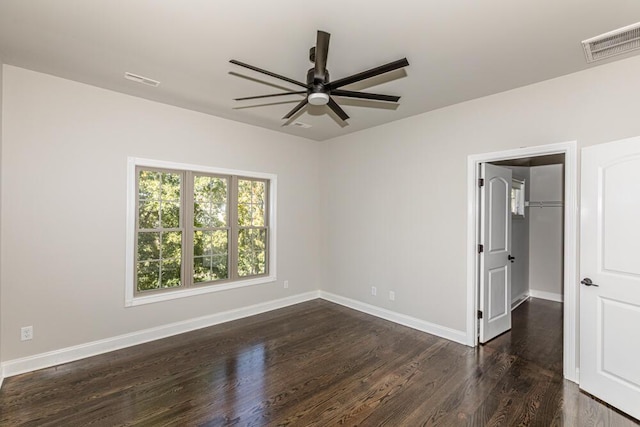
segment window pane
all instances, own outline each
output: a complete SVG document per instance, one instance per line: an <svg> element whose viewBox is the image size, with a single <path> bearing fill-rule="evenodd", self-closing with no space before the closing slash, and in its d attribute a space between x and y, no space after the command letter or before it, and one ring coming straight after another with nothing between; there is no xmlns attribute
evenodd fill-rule
<svg viewBox="0 0 640 427"><path fill-rule="evenodd" d="M226 255L228 252L228 235L227 230L218 230L211 233L211 253L214 255Z"/></svg>
<svg viewBox="0 0 640 427"><path fill-rule="evenodd" d="M204 255L204 232L202 231L195 231L194 234L194 240L193 253L194 257L196 257Z"/></svg>
<svg viewBox="0 0 640 427"><path fill-rule="evenodd" d="M265 191L265 182L261 181L252 181L252 191L253 195L252 199L252 203L257 204L262 204L264 203Z"/></svg>
<svg viewBox="0 0 640 427"><path fill-rule="evenodd" d="M139 262L137 265L137 290L140 291L150 290L159 288L160 278L160 263L157 261L149 261L145 262Z"/></svg>
<svg viewBox="0 0 640 427"><path fill-rule="evenodd" d="M180 199L181 178L181 174L173 173L162 173L161 176L162 183L161 192L161 196L162 200L169 201L179 201Z"/></svg>
<svg viewBox="0 0 640 427"><path fill-rule="evenodd" d="M194 226L200 228L211 228L226 227L227 220L226 219L226 203L218 203L196 202L194 204Z"/></svg>
<svg viewBox="0 0 640 427"><path fill-rule="evenodd" d="M227 201L227 181L225 178L206 176L196 176L194 178L194 200L199 201L217 203L222 203Z"/></svg>
<svg viewBox="0 0 640 427"><path fill-rule="evenodd" d="M162 201L161 208L162 228L180 228L180 206L179 202Z"/></svg>
<svg viewBox="0 0 640 427"><path fill-rule="evenodd" d="M224 255L220 255L212 257L212 270L213 276L217 279L224 279L228 278L228 258L226 254L222 254Z"/></svg>
<svg viewBox="0 0 640 427"><path fill-rule="evenodd" d="M238 182L238 203L251 203L251 199L252 187L251 185L252 181L239 179Z"/></svg>
<svg viewBox="0 0 640 427"><path fill-rule="evenodd" d="M162 260L161 279L161 287L163 288L176 287L181 285L181 263L179 259L172 259L168 260Z"/></svg>
<svg viewBox="0 0 640 427"><path fill-rule="evenodd" d="M198 231L194 232L194 282L200 283L201 282L218 280L228 278L228 234L227 230L217 230L213 231Z"/></svg>
<svg viewBox="0 0 640 427"><path fill-rule="evenodd" d="M199 283L213 280L211 274L210 263L211 265L210 257L194 257L194 264L193 277L194 283Z"/></svg>
<svg viewBox="0 0 640 427"><path fill-rule="evenodd" d="M214 227L225 227L227 223L227 205L225 201L221 203L213 203L211 206L211 215L210 215L212 223Z"/></svg>
<svg viewBox="0 0 640 427"><path fill-rule="evenodd" d="M160 232L138 232L138 261L151 260L158 260L160 257Z"/></svg>
<svg viewBox="0 0 640 427"><path fill-rule="evenodd" d="M228 196L227 180L223 178L211 178L210 177L211 181L210 185L212 186L211 193L210 191L211 196L210 200L215 203L226 203Z"/></svg>
<svg viewBox="0 0 640 427"><path fill-rule="evenodd" d="M239 231L238 242L238 275L245 276L257 275L266 273L266 229L245 229Z"/></svg>
<svg viewBox="0 0 640 427"><path fill-rule="evenodd" d="M197 283L220 280L228 278L227 269L228 263L228 259L226 255L221 256L205 257L200 257L194 258L194 282Z"/></svg>
<svg viewBox="0 0 640 427"><path fill-rule="evenodd" d="M194 226L199 228L203 228L210 227L211 222L209 216L210 208L210 204L206 202L202 202L194 201Z"/></svg>
<svg viewBox="0 0 640 427"><path fill-rule="evenodd" d="M182 233L180 232L162 232L162 260L175 259L181 259L181 249L182 243L181 239Z"/></svg>
<svg viewBox="0 0 640 427"><path fill-rule="evenodd" d="M180 228L181 173L158 172L145 170L140 170L138 177L138 194L139 198L138 205L139 209L138 214L138 227L142 229L173 228Z"/></svg>
<svg viewBox="0 0 640 427"><path fill-rule="evenodd" d="M138 195L139 199L153 199L157 200L160 199L160 173L146 170L140 170L138 177L138 185L139 191Z"/></svg>
<svg viewBox="0 0 640 427"><path fill-rule="evenodd" d="M145 201L140 200L139 205L139 210L138 227L141 229L154 229L158 228L160 224L159 209L159 202L155 200Z"/></svg>
<svg viewBox="0 0 640 427"><path fill-rule="evenodd" d="M264 205L262 204L253 204L252 207L252 224L250 225L260 227L265 225L265 220Z"/></svg>
<svg viewBox="0 0 640 427"><path fill-rule="evenodd" d="M194 226L204 228L225 227L227 223L227 200L228 196L227 189L227 180L224 178L196 175L194 178Z"/></svg>
<svg viewBox="0 0 640 427"><path fill-rule="evenodd" d="M242 180L241 178L238 182L238 225L242 227L247 227L252 226L257 227L261 227L266 224L265 209L265 201L266 183L262 181Z"/></svg>
<svg viewBox="0 0 640 427"><path fill-rule="evenodd" d="M247 226L251 226L251 204L245 203L238 203L238 224L243 227Z"/></svg>

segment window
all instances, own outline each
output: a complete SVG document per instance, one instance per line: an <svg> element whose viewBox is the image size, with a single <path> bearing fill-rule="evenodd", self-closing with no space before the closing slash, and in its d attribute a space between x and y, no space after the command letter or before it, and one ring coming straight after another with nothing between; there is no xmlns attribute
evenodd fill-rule
<svg viewBox="0 0 640 427"><path fill-rule="evenodd" d="M525 214L525 180L512 179L511 198L511 207L512 217L517 218L524 218Z"/></svg>
<svg viewBox="0 0 640 427"><path fill-rule="evenodd" d="M219 169L140 159L129 159L129 197L127 267L127 305L134 305L267 282L275 280L275 237L273 223L275 211L273 205L276 177L272 175Z"/></svg>

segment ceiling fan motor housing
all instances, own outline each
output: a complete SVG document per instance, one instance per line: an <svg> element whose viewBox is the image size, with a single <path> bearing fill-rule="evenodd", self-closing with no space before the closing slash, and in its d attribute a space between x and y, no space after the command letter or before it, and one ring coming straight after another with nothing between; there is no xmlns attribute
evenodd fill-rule
<svg viewBox="0 0 640 427"><path fill-rule="evenodd" d="M329 93L329 90L327 86L329 84L330 80L329 74L328 70L325 70L324 79L321 83L314 78L314 68L310 68L307 73L307 85L310 86L310 93L314 92L318 92Z"/></svg>

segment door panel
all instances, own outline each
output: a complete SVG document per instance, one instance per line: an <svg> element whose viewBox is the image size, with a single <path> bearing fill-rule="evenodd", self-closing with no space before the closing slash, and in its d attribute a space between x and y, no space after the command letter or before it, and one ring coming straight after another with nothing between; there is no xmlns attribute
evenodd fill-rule
<svg viewBox="0 0 640 427"><path fill-rule="evenodd" d="M616 381L620 382L624 385L640 389L640 363L629 363L629 352L634 355L640 354L640 340L635 340L628 343L625 335L618 332L628 329L630 325L640 325L640 306L625 303L613 300L602 298L599 316L600 318L598 335L602 337L602 358L599 362L602 372Z"/></svg>
<svg viewBox="0 0 640 427"><path fill-rule="evenodd" d="M507 241L508 235L507 229L508 225L507 214L510 215L509 209L505 213L505 206L509 206L511 182L507 182L503 177L492 177L487 183L489 195L488 197L490 209L488 213L489 227L488 235L489 239L488 249L491 254L496 253L505 252L509 246Z"/></svg>
<svg viewBox="0 0 640 427"><path fill-rule="evenodd" d="M640 181L640 161L636 156L626 160L615 163L602 168L602 196L607 195L603 199L603 212L607 214L602 216L602 234L601 238L604 244L603 251L603 269L613 273L640 275L640 261L636 253L632 250L626 250L630 240L640 243L640 227L635 226L640 218L640 197L629 197L629 192L637 192L637 185Z"/></svg>
<svg viewBox="0 0 640 427"><path fill-rule="evenodd" d="M580 289L580 387L635 417L640 419L640 365L637 358L640 353L640 236L640 192L637 187L640 182L640 137L582 149L581 208L581 240L580 254L582 280L589 278L596 286L587 286L583 283Z"/></svg>
<svg viewBox="0 0 640 427"><path fill-rule="evenodd" d="M488 309L489 321L492 321L505 314L506 305L505 302L507 295L507 267L500 267L489 272L489 281L488 285L489 297L489 307Z"/></svg>
<svg viewBox="0 0 640 427"><path fill-rule="evenodd" d="M479 307L483 314L480 324L480 333L479 342L484 343L510 329L511 325L510 303L511 299L511 264L508 259L511 248L511 223L510 200L512 173L510 169L489 164L481 164L481 174L485 183L480 192L481 219L480 224L480 241L484 246L484 250L480 255L480 294Z"/></svg>

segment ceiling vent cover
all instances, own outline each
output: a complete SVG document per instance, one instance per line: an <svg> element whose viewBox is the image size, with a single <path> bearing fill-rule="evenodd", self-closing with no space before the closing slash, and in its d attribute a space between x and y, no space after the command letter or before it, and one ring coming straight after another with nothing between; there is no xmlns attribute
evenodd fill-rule
<svg viewBox="0 0 640 427"><path fill-rule="evenodd" d="M156 80L150 79L150 78L134 74L126 71L124 77L129 80L139 83L154 87L155 87L159 86L160 82Z"/></svg>
<svg viewBox="0 0 640 427"><path fill-rule="evenodd" d="M632 25L615 30L584 41L582 41L587 62L589 63L604 59L640 48L640 22Z"/></svg>

